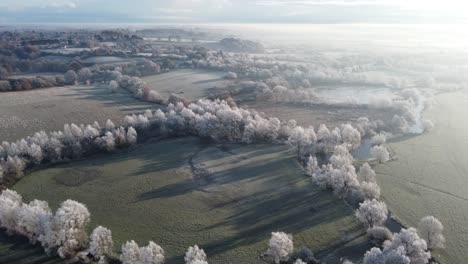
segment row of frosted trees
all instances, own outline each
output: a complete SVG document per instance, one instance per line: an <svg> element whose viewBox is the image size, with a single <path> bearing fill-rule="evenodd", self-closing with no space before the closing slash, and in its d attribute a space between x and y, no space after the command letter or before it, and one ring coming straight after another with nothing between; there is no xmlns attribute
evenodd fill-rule
<svg viewBox="0 0 468 264"><path fill-rule="evenodd" d="M225 141L241 143L251 143L266 142L280 144L287 144L296 147L299 159L305 162L307 171L321 187L332 190L339 196L358 208L356 215L361 221L369 226L369 237L385 244L381 256L399 252L411 259L408 250L390 247L398 234L393 235L382 226L388 214L385 204L379 201L380 191L375 178L375 173L366 162L357 172L350 151L360 145L363 135L372 136L371 141L375 146L371 149L377 161L384 162L390 158L384 145L386 135L376 132L373 124L364 119L360 120L358 128L347 124L330 130L323 124L318 129L298 126L295 121L282 122L276 118L267 118L255 111L240 108L229 102L220 100L200 100L187 106L181 103L170 104L165 111L158 110L154 111L148 110L144 114L127 116L124 120L124 126L116 128L111 121L106 122L105 127L101 127L97 122L91 125L65 125L63 131L47 133L39 132L31 137L12 143L3 142L0 151L4 176L13 178L21 176L26 166L71 159L99 151L109 151L136 143L137 133L157 135L193 135L210 138L216 141ZM18 208L31 207L40 214L51 211L42 201L34 201L24 206L9 192L4 191L7 198L1 204L5 209L16 203ZM426 247L441 246L434 237L424 237L428 240L418 240L423 257L431 257ZM129 242L128 249L121 250L142 258L146 251L159 252L153 244L147 246L153 249L142 249ZM21 221L11 221L1 218L0 223L4 228L29 237L26 232L16 231L16 227L9 227L11 223L21 223ZM56 248L59 256L70 257L74 254L66 254L69 245L60 250L63 245L50 242ZM64 235L63 241L68 241L82 250L85 244L76 242ZM320 161L317 157L319 153L333 153L329 159ZM373 249L365 255L376 255L377 249ZM33 241L39 241L39 236L32 235ZM102 230L97 232L105 234L110 233ZM41 226L39 230L48 230ZM413 234L414 229L407 229ZM276 263L278 258L272 257ZM124 259L127 253L123 253Z"/></svg>
<svg viewBox="0 0 468 264"><path fill-rule="evenodd" d="M9 235L20 235L28 238L31 244L40 244L49 255L56 254L62 258L69 259L74 262L86 262L95 261L101 264L106 263L113 257L114 244L111 230L101 226L96 227L89 236L86 229L90 221L90 214L86 206L76 201L70 200L64 201L54 214L46 201L34 200L28 203L23 202L21 195L11 190L6 189L0 194L0 225ZM123 264L161 264L165 262L164 250L153 241L149 241L148 245L140 247L137 243L132 240L122 245L120 259ZM188 249L185 258L186 264L201 264L206 263L206 253L196 245Z"/></svg>
<svg viewBox="0 0 468 264"><path fill-rule="evenodd" d="M297 148L299 157L302 157L332 148L334 153L326 164L319 165L316 157L310 155L307 169L316 182L324 188L331 189L340 197L355 205L360 204L356 216L367 225L366 211L376 215L375 219L371 217L372 221L369 231L369 237L387 241L386 244L392 245L391 233L381 226L387 218L388 212L384 203L377 200L380 196L380 189L376 182L375 173L366 162L357 173L354 165L354 160L349 151L360 145L361 137L359 130L349 125L344 125L340 128L335 128L331 132L323 125L316 131L312 127L306 128L298 126L293 122L282 124L279 120L267 119L253 112L232 106L223 101L200 101L196 104L190 104L187 108L183 104L169 105L167 114L160 111L145 113L147 119L135 116L126 121L136 126L149 126L152 122L157 123L163 133L177 133L181 131L203 136L209 136L216 140L224 140L247 143L267 141L291 144ZM370 151L377 161L382 162L389 160L389 153L383 145L386 137L382 134L372 133L371 127L362 125L361 129L373 136L370 141L375 145ZM414 263L428 263L430 255L426 241L437 240L426 236L425 240L419 239L415 230L411 228L402 230L401 237L408 232L415 234L414 238L418 243L421 257L413 257L410 249L400 250L397 252L408 254ZM435 219L431 228L441 231L437 235L443 241L441 224ZM386 256L390 249L385 248L381 257ZM440 242L437 246L429 244L429 249L441 246ZM434 219L432 216L424 219Z"/></svg>
<svg viewBox="0 0 468 264"><path fill-rule="evenodd" d="M23 176L25 170L43 164L51 164L75 159L88 156L95 153L102 152L111 152L117 149L127 147L137 142L137 132L132 126L124 127L116 127L112 121L108 120L103 128L97 121L92 124L85 125L65 124L63 131L56 131L48 133L41 131L36 133L32 136L13 142L8 142L4 141L0 146L0 182L14 182Z"/></svg>

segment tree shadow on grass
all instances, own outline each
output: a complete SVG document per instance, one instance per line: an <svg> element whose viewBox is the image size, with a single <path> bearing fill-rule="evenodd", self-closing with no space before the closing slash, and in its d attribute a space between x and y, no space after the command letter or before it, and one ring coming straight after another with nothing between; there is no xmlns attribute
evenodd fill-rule
<svg viewBox="0 0 468 264"><path fill-rule="evenodd" d="M153 138L148 140L144 143L125 149L121 149L114 153L99 153L81 160L71 162L71 163L60 164L50 167L75 168L89 169L90 166L101 166L105 167L113 164L117 164L131 160L136 160L141 161L142 165L133 171L131 171L126 175L131 176L138 177L144 174L153 173L157 174L159 172L173 169L177 169L186 164L189 156L205 144L197 138L191 137L182 137L180 138L164 138L162 141L161 138ZM184 147L182 148L173 147L179 145Z"/></svg>
<svg viewBox="0 0 468 264"><path fill-rule="evenodd" d="M289 155L280 156L244 164L240 168L236 167L216 173L216 182L212 185L220 186L232 184L240 184L240 190L243 190L242 184L248 184L261 185L258 190L248 194L241 193L225 199L227 195L223 196L222 201L216 201L216 197L212 198L212 211L225 206L231 209L232 213L221 221L203 228L199 232L214 232L226 229L236 230L235 234L212 241L201 245L209 256L217 256L240 247L244 247L263 241L267 241L273 231L283 231L289 233L296 234L317 226L336 223L338 228L342 228L337 224L342 218L352 215L353 211L329 192L320 190L309 178L302 176L299 169L288 171L282 170L282 167L291 167L293 160ZM346 233L349 234L334 243L327 245L316 254L320 257L325 257L329 255L348 256L361 256L369 247L368 243L363 240L364 233L361 224L355 224L347 227ZM165 198L171 197L193 191L193 183L189 180L165 186L143 194L139 198L143 200ZM257 151L248 152L247 156L254 157L271 154L271 150L262 149ZM183 263L183 253L168 259L168 263ZM206 187L209 191L212 186Z"/></svg>
<svg viewBox="0 0 468 264"><path fill-rule="evenodd" d="M128 91L124 91L117 93L109 93L104 87L98 86L93 86L89 87L83 86L77 87L71 87L72 93L63 94L59 96L66 97L72 97L81 100L95 101L99 101L103 106L108 107L118 107L124 106L126 107L119 110L126 114L139 113L151 108L159 108L164 107L153 103L144 102L133 98L133 97Z"/></svg>
<svg viewBox="0 0 468 264"><path fill-rule="evenodd" d="M167 185L161 187L141 194L137 198L137 202L153 199L169 198L189 193L198 190L202 190L207 191L210 187L231 184L235 182L260 180L263 178L268 178L266 182L268 181L274 185L278 185L278 181L280 181L283 175L276 170L277 167L291 160L291 156L278 157L253 162L249 164L242 164L242 171L249 171L249 173L244 173L240 172L235 168L216 173L209 173L199 179L196 177L188 178L182 181ZM244 160L271 154L272 149L270 148L251 151L242 156ZM160 160L147 164L140 170L134 173L139 174L154 171L159 167ZM175 157L182 161L187 156L169 157L174 154L169 152L164 157L173 161ZM207 146L200 145L200 149ZM300 172L298 169L296 172Z"/></svg>
<svg viewBox="0 0 468 264"><path fill-rule="evenodd" d="M14 236L11 237L6 235L4 230L0 230L0 263L35 264L62 264L67 263L57 257L50 257L45 254L43 248L38 245L34 246L30 244L26 238Z"/></svg>
<svg viewBox="0 0 468 264"><path fill-rule="evenodd" d="M143 161L144 165L132 173L133 176L138 176L143 174L152 173L173 169L173 170L178 169L184 166L187 166L190 156L204 148L208 145L197 138L191 137L185 137L179 138L166 139L151 146L146 145L141 147L144 148L135 152L132 158ZM126 156L121 157L126 159Z"/></svg>
<svg viewBox="0 0 468 264"><path fill-rule="evenodd" d="M314 255L325 263L330 264L342 264L342 258L360 259L363 255L366 250L371 248L372 244L365 238L366 234L367 233L363 232L353 236L349 238L338 242L324 249L314 252Z"/></svg>
<svg viewBox="0 0 468 264"><path fill-rule="evenodd" d="M131 172L129 177L164 170L172 170L186 165L191 155L202 153L196 160L197 166L205 163L208 170L217 170L212 176L214 180L205 182L201 189L211 193L207 196L193 196L194 199L206 199L208 210L226 209L230 212L223 218L199 228L196 232L205 233L216 233L228 229L235 232L207 240L200 246L206 250L208 256L216 257L233 251L240 247L246 247L263 241L267 241L272 231L284 231L294 235L305 231L309 235L313 227L320 231L323 225L336 225L336 228L348 228L345 238L329 245L322 245L317 253L319 257L333 254L351 254L351 252L362 255L366 248L358 242L363 235L358 224L344 227L339 226L340 220L352 214L352 210L329 192L320 190L310 179L302 174L302 170L292 154L284 147L279 146L267 147L258 145L248 146L232 145L214 148L212 144L206 144L196 138L176 138L140 146L127 153L105 156L102 160L105 165L116 163L129 159L140 159L144 165ZM190 177L143 193L136 197L135 203L146 200L171 198L176 196L198 191L200 186ZM169 257L167 263L183 263L183 252L177 252L174 257ZM329 234L323 233L319 235L326 236ZM156 173L149 177L157 177Z"/></svg>
<svg viewBox="0 0 468 264"><path fill-rule="evenodd" d="M221 78L216 78L205 80L203 80L192 82L192 84L202 84L211 83L215 82L224 81L224 78L220 77Z"/></svg>
<svg viewBox="0 0 468 264"><path fill-rule="evenodd" d="M340 205L338 201L327 192L304 188L298 191L286 190L275 193L271 191L266 191L258 194L258 197L243 198L235 207L232 215L221 222L204 228L199 232L206 232L210 230L228 226L238 231L233 235L200 245L212 258L240 247L244 247L268 240L273 231L282 231L287 233L296 234L311 228L325 224L332 224L349 215L352 211L344 205ZM347 230L351 235L316 252L318 257L324 258L331 254L342 256L361 256L369 247L368 243L360 241L366 232L360 232L361 226L357 224ZM183 253L168 259L168 263L181 263L183 259ZM268 246L265 241L265 251Z"/></svg>

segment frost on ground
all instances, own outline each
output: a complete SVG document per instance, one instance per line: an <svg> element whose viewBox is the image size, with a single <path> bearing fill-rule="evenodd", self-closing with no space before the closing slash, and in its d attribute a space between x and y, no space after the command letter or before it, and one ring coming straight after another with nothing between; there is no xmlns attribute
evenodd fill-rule
<svg viewBox="0 0 468 264"><path fill-rule="evenodd" d="M382 191L382 197L392 212L408 226L417 226L419 219L427 215L433 215L443 222L445 227L446 246L444 250L436 250L433 255L440 256L441 263L464 263L468 256L467 247L468 249L466 222L468 215L468 196L466 190L468 183L468 170L466 149L468 148L468 139L465 134L468 129L466 121L468 117L468 94L463 92L437 95L437 104L426 114L437 124L431 132L415 137L406 138L400 141L389 142L389 147L397 156L397 160L376 166L378 181Z"/></svg>
<svg viewBox="0 0 468 264"><path fill-rule="evenodd" d="M353 215L353 210L327 191L321 191L311 179L303 175L301 167L296 161L295 153L284 146L222 144L218 145L202 143L199 139L189 137L152 142L137 147L132 151L97 157L31 173L15 185L14 189L24 195L25 199L45 199L55 209L63 198L76 199L87 205L92 214L90 228L102 225L111 228L115 246L135 238L139 244L152 239L165 250L168 264L183 262L184 253L189 246L196 244L205 250L211 263L228 263L234 258L240 263L259 263L259 256L265 252L272 230L281 230L293 234L296 248L306 246L314 250L315 255L319 258L335 255L345 255L355 260L359 259L369 247L364 229ZM84 171L99 171L93 178L72 186L57 181L56 175L70 173L70 169ZM190 165L190 159L194 168L206 172L195 177Z"/></svg>
<svg viewBox="0 0 468 264"><path fill-rule="evenodd" d="M106 89L98 86L72 86L70 87L59 87L27 91L23 92L10 92L2 93L0 97L0 132L2 141L13 141L30 135L41 130L50 131L62 129L64 124L73 122L78 124L81 123L87 124L96 121L103 123L108 119L113 119L118 125L125 115L136 112L140 112L147 108L148 104L131 99L125 94L109 94Z"/></svg>
<svg viewBox="0 0 468 264"><path fill-rule="evenodd" d="M182 69L180 70L172 71L170 72L146 77L142 78L151 88L163 96L164 99L168 99L172 93L188 100L195 101L199 99L207 97L210 93L214 93L218 90L223 90L228 85L229 81L224 78L225 74L222 72L214 72L199 70Z"/></svg>

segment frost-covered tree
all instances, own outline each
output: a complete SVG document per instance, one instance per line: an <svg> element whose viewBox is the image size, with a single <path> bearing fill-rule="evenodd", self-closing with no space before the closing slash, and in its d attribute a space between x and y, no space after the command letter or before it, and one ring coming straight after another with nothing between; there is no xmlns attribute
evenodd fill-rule
<svg viewBox="0 0 468 264"><path fill-rule="evenodd" d="M288 139L288 142L291 146L295 146L297 148L297 152L300 157L307 154L311 153L313 145L316 141L316 136L314 131L313 128L309 128L305 129L302 127L298 126L293 129Z"/></svg>
<svg viewBox="0 0 468 264"><path fill-rule="evenodd" d="M113 248L113 243L112 234L111 230L101 226L97 226L93 231L90 237L89 253L91 254L98 260L104 259L105 262L106 257L112 254Z"/></svg>
<svg viewBox="0 0 468 264"><path fill-rule="evenodd" d="M13 234L17 228L18 219L17 218L17 214L22 204L22 197L15 191L10 190L6 189L8 190L3 190L0 196L0 227L5 228L8 234Z"/></svg>
<svg viewBox="0 0 468 264"><path fill-rule="evenodd" d="M71 200L66 200L61 205L46 228L45 236L39 236L39 240L48 253L57 248L58 255L62 258L70 258L75 256L77 252L78 252L86 246L88 237L86 231L86 227L90 220L90 214L86 206L78 202Z"/></svg>
<svg viewBox="0 0 468 264"><path fill-rule="evenodd" d="M94 122L91 126L95 129L99 131L102 129L100 124L98 123L100 122L95 121Z"/></svg>
<svg viewBox="0 0 468 264"><path fill-rule="evenodd" d="M108 85L108 88L109 92L113 93L117 92L117 91L119 88L119 83L117 81L113 80L111 80Z"/></svg>
<svg viewBox="0 0 468 264"><path fill-rule="evenodd" d="M347 124L342 126L341 131L341 135L343 143L348 144L346 145L352 149L357 148L361 143L361 136L360 132L349 124Z"/></svg>
<svg viewBox="0 0 468 264"><path fill-rule="evenodd" d="M363 261L363 264L410 264L410 258L406 256L406 253L403 247L399 247L393 250L382 250L379 248L375 247L365 253Z"/></svg>
<svg viewBox="0 0 468 264"><path fill-rule="evenodd" d="M309 158L309 162L307 168L308 171L319 186L323 188L328 188L333 190L335 194L342 198L345 198L351 201L356 202L362 201L363 194L362 193L353 162L353 158L345 144L335 146L333 154L329 160L329 164L319 167L315 158Z"/></svg>
<svg viewBox="0 0 468 264"><path fill-rule="evenodd" d="M332 141L332 136L329 130L325 124L321 124L318 129L316 135L317 133L317 143L319 144L320 148L320 150L324 150L327 148L331 147Z"/></svg>
<svg viewBox="0 0 468 264"><path fill-rule="evenodd" d="M387 162L390 158L389 152L388 151L384 146L380 145L379 145L371 148L370 153L371 151L371 156L381 163Z"/></svg>
<svg viewBox="0 0 468 264"><path fill-rule="evenodd" d="M314 177L317 173L321 173L322 171L318 163L318 161L316 157L312 156L310 156L307 163L306 170L309 175Z"/></svg>
<svg viewBox="0 0 468 264"><path fill-rule="evenodd" d="M361 182L360 185L360 189L364 199L372 200L373 199L379 199L380 197L380 188L376 183L370 182Z"/></svg>
<svg viewBox="0 0 468 264"><path fill-rule="evenodd" d="M86 125L86 127L82 130L83 132L83 137L88 139L92 139L98 137L100 135L100 131L92 126L90 125Z"/></svg>
<svg viewBox="0 0 468 264"><path fill-rule="evenodd" d="M131 240L133 241L128 241L124 244L122 245L121 250L120 260L122 261L122 264L140 264L140 249L138 245L135 241Z"/></svg>
<svg viewBox="0 0 468 264"><path fill-rule="evenodd" d="M292 262L299 259L306 263L313 264L318 264L319 262L314 256L313 252L308 248L306 247L304 247L296 251L289 257L289 261L287 262Z"/></svg>
<svg viewBox="0 0 468 264"><path fill-rule="evenodd" d="M186 264L208 264L207 259L207 257L204 251L196 245L192 246L190 246L187 251L184 258Z"/></svg>
<svg viewBox="0 0 468 264"><path fill-rule="evenodd" d="M268 245L268 249L266 253L271 263L279 264L282 261L287 261L290 255L294 249L293 243L292 236L287 234L283 232L272 232L272 235L269 241Z"/></svg>
<svg viewBox="0 0 468 264"><path fill-rule="evenodd" d="M363 261L363 264L384 264L384 257L382 256L382 252L380 248L375 247L365 253Z"/></svg>
<svg viewBox="0 0 468 264"><path fill-rule="evenodd" d="M373 244L380 246L384 241L393 239L393 235L389 229L385 227L381 226L375 226L367 229L367 235Z"/></svg>
<svg viewBox="0 0 468 264"><path fill-rule="evenodd" d="M1 160L0 161L0 182L3 182L4 178L3 179L4 173L4 172ZM1 145L0 147L1 149Z"/></svg>
<svg viewBox="0 0 468 264"><path fill-rule="evenodd" d="M115 148L115 139L114 135L110 132L106 132L104 136L97 138L96 141L97 145L102 149L104 149L109 152L113 151Z"/></svg>
<svg viewBox="0 0 468 264"><path fill-rule="evenodd" d="M438 248L443 248L445 243L445 239L443 235L443 228L444 230L442 223L438 219L433 216L426 216L421 219L418 225L418 229L417 229L419 236L427 242L428 249L432 250Z"/></svg>
<svg viewBox="0 0 468 264"><path fill-rule="evenodd" d="M90 69L88 68L83 68L79 70L77 75L78 81L82 83L92 79L92 73Z"/></svg>
<svg viewBox="0 0 468 264"><path fill-rule="evenodd" d="M351 165L347 165L338 169L331 169L327 172L328 174L328 184L333 190L335 194L341 198L345 198L348 195L354 190L359 190L359 182L358 182L354 167Z"/></svg>
<svg viewBox="0 0 468 264"><path fill-rule="evenodd" d="M360 168L358 174L358 178L360 182L370 182L375 183L376 181L376 176L375 172L366 161Z"/></svg>
<svg viewBox="0 0 468 264"><path fill-rule="evenodd" d="M405 133L409 132L410 126L405 118L399 115L394 115L391 122L391 126L397 128L395 129L399 132Z"/></svg>
<svg viewBox="0 0 468 264"><path fill-rule="evenodd" d="M383 224L387 220L388 212L386 204L375 199L367 200L361 203L360 203L359 207L356 211L355 215L360 221L370 227L379 226Z"/></svg>
<svg viewBox="0 0 468 264"><path fill-rule="evenodd" d="M406 252L403 247L400 247L395 250L385 251L386 252L385 256L385 260L384 264L388 264L386 263L393 264L409 264L411 263L411 259L409 257L405 255L407 253Z"/></svg>
<svg viewBox="0 0 468 264"><path fill-rule="evenodd" d="M135 144L137 141L137 134L136 130L132 127L130 126L127 131L127 133L126 137L129 144Z"/></svg>
<svg viewBox="0 0 468 264"><path fill-rule="evenodd" d="M137 116L135 115L128 115L124 117L124 124L127 126L136 126L137 124Z"/></svg>
<svg viewBox="0 0 468 264"><path fill-rule="evenodd" d="M430 120L426 119L422 121L422 124L424 131L429 131L433 129L434 125L434 123Z"/></svg>
<svg viewBox="0 0 468 264"><path fill-rule="evenodd" d="M24 174L24 172L26 165L25 161L17 156L8 156L6 160L4 161L2 165L4 172L3 171L4 176L10 176L17 179L21 178Z"/></svg>
<svg viewBox="0 0 468 264"><path fill-rule="evenodd" d="M73 141L79 140L83 138L83 129L79 126L75 124L72 123L71 125L67 124L64 125L64 129L63 132L66 138L66 140Z"/></svg>
<svg viewBox="0 0 468 264"><path fill-rule="evenodd" d="M427 249L427 245L425 240L419 237L415 228L409 228L407 229L403 229L398 233L394 235L394 239L390 241L384 242L384 251L389 251L393 250L397 251L401 247L405 253L409 258L412 264L427 264L431 256L430 252Z"/></svg>
<svg viewBox="0 0 468 264"><path fill-rule="evenodd" d="M380 134L374 135L371 139L371 145L381 145L385 143L386 141L386 135L382 133L378 133Z"/></svg>
<svg viewBox="0 0 468 264"><path fill-rule="evenodd" d="M238 77L236 73L234 72L227 72L225 76L226 79L237 79Z"/></svg>
<svg viewBox="0 0 468 264"><path fill-rule="evenodd" d="M114 123L109 119L108 119L105 124L105 126L106 130L107 130L109 131L114 129L115 127Z"/></svg>
<svg viewBox="0 0 468 264"><path fill-rule="evenodd" d="M293 263L296 264L307 264L307 263L301 260L302 259L298 259Z"/></svg>
<svg viewBox="0 0 468 264"><path fill-rule="evenodd" d="M65 82L66 84L71 85L75 84L77 80L77 75L75 71L71 70L70 70L66 72L64 76Z"/></svg>
<svg viewBox="0 0 468 264"><path fill-rule="evenodd" d="M33 143L28 146L26 151L29 156L30 156L32 160L35 164L39 164L41 163L43 159L43 155L42 148L34 143Z"/></svg>
<svg viewBox="0 0 468 264"><path fill-rule="evenodd" d="M165 259L164 256L164 250L158 245L152 241L150 241L148 245L145 247L141 247L140 250L140 259L142 264L163 264Z"/></svg>
<svg viewBox="0 0 468 264"><path fill-rule="evenodd" d="M151 90L148 92L147 101L156 103L158 104L162 104L164 101L163 97L157 92L153 90Z"/></svg>
<svg viewBox="0 0 468 264"><path fill-rule="evenodd" d="M119 127L112 130L113 135L115 139L115 142L116 146L122 146L127 144L127 138L125 129L123 127Z"/></svg>
<svg viewBox="0 0 468 264"><path fill-rule="evenodd" d="M51 220L53 215L51 210L47 202L38 200L34 200L27 204L24 202L17 212L17 223L16 232L28 238L31 244L35 244L39 237L46 235L46 229Z"/></svg>
<svg viewBox="0 0 468 264"><path fill-rule="evenodd" d="M270 70L266 69L261 69L258 73L258 77L262 79L267 79L272 77L273 75L273 74Z"/></svg>
<svg viewBox="0 0 468 264"><path fill-rule="evenodd" d="M329 161L330 165L334 168L338 169L345 168L353 164L353 158L344 144L340 145L335 146L333 154L330 158Z"/></svg>

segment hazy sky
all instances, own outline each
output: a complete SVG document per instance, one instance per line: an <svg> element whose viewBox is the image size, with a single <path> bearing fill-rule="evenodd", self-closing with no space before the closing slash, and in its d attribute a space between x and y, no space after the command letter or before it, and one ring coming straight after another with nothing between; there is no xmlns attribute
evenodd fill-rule
<svg viewBox="0 0 468 264"><path fill-rule="evenodd" d="M105 23L121 22L126 23L449 23L468 22L468 0L129 0L0 0L0 23L46 22Z"/></svg>

